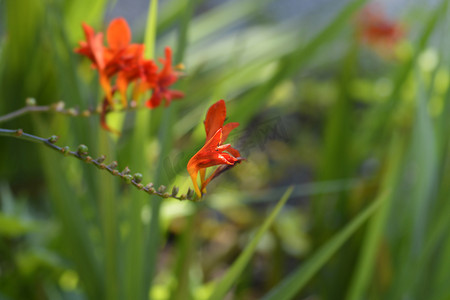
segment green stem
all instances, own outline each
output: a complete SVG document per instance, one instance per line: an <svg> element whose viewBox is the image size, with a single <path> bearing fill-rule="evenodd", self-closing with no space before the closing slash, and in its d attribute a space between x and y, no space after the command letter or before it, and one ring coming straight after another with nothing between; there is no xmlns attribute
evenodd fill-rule
<svg viewBox="0 0 450 300"><path fill-rule="evenodd" d="M3 116L0 116L0 123L13 119L28 113L29 112L44 112L52 110L50 106L27 106L18 110L7 114Z"/></svg>
<svg viewBox="0 0 450 300"><path fill-rule="evenodd" d="M160 187L157 191L153 188L151 184L145 186L137 180L129 175L130 171L127 167L121 172L115 169L117 162L107 165L103 162L105 158L104 155L97 159L93 159L93 158L80 151L70 151L69 147L60 147L54 144L58 137L54 136L47 139L23 132L23 129L6 129L0 128L0 136L12 137L32 142L44 144L46 146L66 156L71 156L77 158L83 162L92 164L98 167L99 169L108 171L112 175L121 177L128 183L145 192L151 195L156 195L162 198L173 198L181 200L191 199L193 195L192 191L189 189L186 195L184 194L177 196L175 192L171 194L165 192L165 188Z"/></svg>
<svg viewBox="0 0 450 300"><path fill-rule="evenodd" d="M28 105L18 110L9 113L0 117L0 123L6 122L19 117L25 115L29 113L44 112L52 112L70 116L79 117L89 117L93 115L97 115L101 113L101 108L99 107L92 109L88 109L82 110L75 108L64 108L64 102L60 101L50 105L44 106L40 106ZM146 108L145 106L138 106L133 104L127 107L108 111L108 113L117 112L124 112L133 111Z"/></svg>

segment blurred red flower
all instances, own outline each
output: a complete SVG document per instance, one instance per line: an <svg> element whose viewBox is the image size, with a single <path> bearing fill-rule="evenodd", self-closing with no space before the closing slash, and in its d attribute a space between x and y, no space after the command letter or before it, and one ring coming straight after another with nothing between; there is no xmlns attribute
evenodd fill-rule
<svg viewBox="0 0 450 300"><path fill-rule="evenodd" d="M405 31L402 25L398 21L389 20L382 10L378 7L371 5L369 5L360 12L357 18L357 25L358 35L361 40L368 45L384 52L393 50L392 49L399 40L404 37Z"/></svg>
<svg viewBox="0 0 450 300"><path fill-rule="evenodd" d="M239 163L244 159L240 157L240 153L229 144L224 144L230 132L240 124L235 122L224 125L226 117L226 108L224 100L220 100L209 108L204 122L206 134L206 140L205 145L188 161L187 169L193 182L194 189L199 198L206 193L206 187L210 181L225 171ZM219 166L207 180L205 177L207 167ZM201 188L198 188L197 177L200 171Z"/></svg>

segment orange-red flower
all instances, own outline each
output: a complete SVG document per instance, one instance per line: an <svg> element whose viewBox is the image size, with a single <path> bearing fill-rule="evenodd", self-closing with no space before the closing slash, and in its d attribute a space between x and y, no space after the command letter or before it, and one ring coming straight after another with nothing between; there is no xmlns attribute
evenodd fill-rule
<svg viewBox="0 0 450 300"><path fill-rule="evenodd" d="M157 74L153 89L153 93L150 99L146 103L147 107L153 108L158 107L163 99L165 99L165 106L168 107L173 99L179 99L184 97L184 93L180 91L167 89L176 82L180 74L172 69L172 52L170 48L166 46L165 51L165 59L161 58L159 59L163 66L162 70Z"/></svg>
<svg viewBox="0 0 450 300"><path fill-rule="evenodd" d="M360 13L357 19L358 33L359 38L365 43L381 51L385 52L393 47L404 35L404 27L398 22L390 20L387 17L380 8L371 5L363 9Z"/></svg>
<svg viewBox="0 0 450 300"><path fill-rule="evenodd" d="M188 161L187 169L193 182L194 189L199 198L206 192L206 187L209 182L220 174L232 167L243 160L238 150L232 148L230 144L224 144L231 130L239 126L239 123L229 123L224 125L226 117L226 108L224 100L220 100L209 108L204 122L206 134L206 140L205 145ZM207 180L205 177L207 167L219 166L211 176ZM200 171L201 188L198 188L197 177Z"/></svg>
<svg viewBox="0 0 450 300"><path fill-rule="evenodd" d="M131 44L131 31L125 19L121 18L117 18L112 20L107 29L106 37L108 46L103 46L103 33L96 34L92 28L85 24L82 25L85 34L86 40L79 43L80 47L74 50L78 53L88 57L92 62L92 67L99 72L99 81L104 91L107 102L102 104L102 127L109 130L105 122L107 113L114 106L113 96L116 91L119 92L123 107L127 106L127 97L126 95L128 87L131 83L135 84L133 95L136 99L141 94L152 89L152 96L146 103L148 107L153 108L158 107L164 98L166 106L170 105L171 100L181 98L185 95L179 91L170 90L169 87L176 82L180 74L172 69L172 52L168 46L165 50L166 59L160 59L163 66L160 72L158 72L158 67L153 60L144 59L144 44ZM111 82L115 77L115 83Z"/></svg>

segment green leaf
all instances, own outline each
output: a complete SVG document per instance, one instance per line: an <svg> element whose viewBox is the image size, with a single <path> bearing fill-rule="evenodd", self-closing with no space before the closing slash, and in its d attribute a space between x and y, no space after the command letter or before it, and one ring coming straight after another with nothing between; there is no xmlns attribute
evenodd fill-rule
<svg viewBox="0 0 450 300"><path fill-rule="evenodd" d="M371 204L355 218L343 229L337 234L326 244L322 247L305 263L297 268L292 274L287 277L279 284L270 291L262 300L270 300L274 299L279 300L288 299L292 299L305 285L325 264L341 247L352 235L353 233L363 225L366 220L374 214L383 202L384 197L380 197Z"/></svg>
<svg viewBox="0 0 450 300"><path fill-rule="evenodd" d="M290 187L284 194L272 212L258 231L255 236L249 244L218 283L215 285L213 294L208 298L212 300L218 299L222 299L239 277L244 269L247 265L251 258L259 242L263 236L269 228L275 219L279 212L290 196L293 190L293 187Z"/></svg>
<svg viewBox="0 0 450 300"><path fill-rule="evenodd" d="M386 164L390 167L384 180L383 186L379 197L385 200L379 210L369 222L363 242L360 256L358 260L357 266L354 272L352 281L346 299L364 299L364 293L366 290L372 274L377 252L385 227L388 215L391 209L391 202L395 200L395 189L402 180L401 167L404 161L403 154L404 148L399 135L395 135L393 139L390 156Z"/></svg>

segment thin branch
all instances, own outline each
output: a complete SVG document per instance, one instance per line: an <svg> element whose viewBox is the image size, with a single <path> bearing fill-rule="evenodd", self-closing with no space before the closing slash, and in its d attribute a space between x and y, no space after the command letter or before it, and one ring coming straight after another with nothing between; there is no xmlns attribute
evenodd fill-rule
<svg viewBox="0 0 450 300"><path fill-rule="evenodd" d="M70 150L69 146L61 147L54 144L58 138L57 136L52 136L48 139L36 136L26 133L21 129L13 130L0 128L0 136L14 137L20 139L43 144L52 149L66 156L73 156L86 163L89 163L94 165L100 169L108 171L112 175L121 177L126 183L134 186L138 189L143 191L151 195L156 195L163 198L174 198L180 200L194 200L194 192L189 188L186 194L182 194L178 196L178 187L174 186L171 193L166 192L166 187L162 185L156 191L152 182L144 186L141 182L142 180L142 175L138 173L131 175L128 166L121 173L116 169L118 164L115 160L108 165L104 164L105 156L103 155L94 160L91 156L87 155L88 149L86 145L79 145L76 152Z"/></svg>
<svg viewBox="0 0 450 300"><path fill-rule="evenodd" d="M92 115L97 115L101 113L101 107L90 109L81 110L76 108L65 108L65 103L61 101L50 105L44 106L36 106L36 101L32 98L28 98L26 101L26 106L20 109L7 114L0 117L0 123L8 121L29 113L42 112L53 112L65 115L77 117L88 117ZM129 106L118 109L113 110L109 110L108 113L117 112L123 112L134 111L145 107L141 106L138 106L135 101L131 101Z"/></svg>

